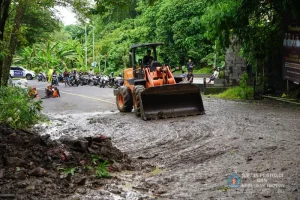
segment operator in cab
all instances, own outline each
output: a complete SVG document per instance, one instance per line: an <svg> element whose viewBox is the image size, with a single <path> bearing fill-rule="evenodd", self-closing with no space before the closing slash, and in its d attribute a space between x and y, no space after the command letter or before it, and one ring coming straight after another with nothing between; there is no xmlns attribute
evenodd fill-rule
<svg viewBox="0 0 300 200"><path fill-rule="evenodd" d="M146 65L150 65L150 64L153 59L153 57L151 55L151 50L147 50L146 54L143 59L143 64Z"/></svg>

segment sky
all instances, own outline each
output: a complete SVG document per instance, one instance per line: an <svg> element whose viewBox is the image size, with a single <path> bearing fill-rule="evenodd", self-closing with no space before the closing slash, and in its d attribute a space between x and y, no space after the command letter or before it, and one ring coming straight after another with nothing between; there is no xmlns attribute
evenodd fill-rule
<svg viewBox="0 0 300 200"><path fill-rule="evenodd" d="M60 6L55 6L55 8L60 12L56 15L60 18L64 25L67 25L74 24L78 23L78 20L76 18L75 12L74 14L70 9ZM88 0L88 1L91 6L95 5L96 2L93 0Z"/></svg>
<svg viewBox="0 0 300 200"><path fill-rule="evenodd" d="M59 6L55 6L55 8L60 12L55 14L60 18L64 25L76 24L79 21L76 18L75 14L69 9Z"/></svg>

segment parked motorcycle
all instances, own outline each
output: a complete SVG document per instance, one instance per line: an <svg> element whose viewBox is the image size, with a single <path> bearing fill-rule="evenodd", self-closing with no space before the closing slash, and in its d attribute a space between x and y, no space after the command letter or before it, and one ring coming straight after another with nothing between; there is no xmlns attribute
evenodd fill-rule
<svg viewBox="0 0 300 200"><path fill-rule="evenodd" d="M94 84L94 79L92 75L89 75L88 84L91 86L95 85Z"/></svg>
<svg viewBox="0 0 300 200"><path fill-rule="evenodd" d="M63 75L61 74L59 74L58 77L58 82L63 83L64 81Z"/></svg>
<svg viewBox="0 0 300 200"><path fill-rule="evenodd" d="M80 83L81 86L86 85L90 84L89 83L89 76L87 75L80 75L79 79Z"/></svg>
<svg viewBox="0 0 300 200"><path fill-rule="evenodd" d="M46 82L47 78L46 80L46 75L43 73L41 71L38 75L38 82L43 81L41 82Z"/></svg>
<svg viewBox="0 0 300 200"><path fill-rule="evenodd" d="M94 86L96 86L100 84L100 77L95 75L93 76L92 76L94 84Z"/></svg>
<svg viewBox="0 0 300 200"><path fill-rule="evenodd" d="M103 88L108 85L109 79L109 77L105 75L101 75L100 77L99 84L100 82L99 87L101 88L102 87Z"/></svg>
<svg viewBox="0 0 300 200"><path fill-rule="evenodd" d="M69 80L70 85L73 86L78 86L80 83L75 74L74 73L70 73Z"/></svg>
<svg viewBox="0 0 300 200"><path fill-rule="evenodd" d="M109 79L107 85L109 87L114 87L115 85L115 81L114 72L111 72L109 76Z"/></svg>
<svg viewBox="0 0 300 200"><path fill-rule="evenodd" d="M57 76L56 75L52 75L52 80L51 85L55 85L58 86L59 85Z"/></svg>
<svg viewBox="0 0 300 200"><path fill-rule="evenodd" d="M123 77L120 73L118 77L115 77L114 84L114 88L116 89L122 86L123 86L124 82L124 81Z"/></svg>

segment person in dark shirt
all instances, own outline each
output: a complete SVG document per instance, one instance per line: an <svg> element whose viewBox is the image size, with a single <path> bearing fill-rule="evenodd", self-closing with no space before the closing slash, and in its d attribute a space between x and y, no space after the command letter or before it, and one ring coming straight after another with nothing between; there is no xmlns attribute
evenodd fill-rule
<svg viewBox="0 0 300 200"><path fill-rule="evenodd" d="M68 78L69 77L69 73L66 68L63 74L64 79L65 78Z"/></svg>
<svg viewBox="0 0 300 200"><path fill-rule="evenodd" d="M191 59L189 59L186 67L187 67L187 70L188 72L193 71L194 65L194 64Z"/></svg>
<svg viewBox="0 0 300 200"><path fill-rule="evenodd" d="M193 71L189 71L189 72L186 78L187 78L187 82L188 81L191 83L193 83L193 80L194 76L192 72Z"/></svg>
<svg viewBox="0 0 300 200"><path fill-rule="evenodd" d="M147 52L143 59L143 64L145 65L149 65L153 59L153 57L151 55L151 50L147 50Z"/></svg>
<svg viewBox="0 0 300 200"><path fill-rule="evenodd" d="M46 89L45 90L45 98L49 98L52 97L53 93L53 90L51 85L48 85Z"/></svg>
<svg viewBox="0 0 300 200"><path fill-rule="evenodd" d="M57 73L55 69L52 74L52 76L55 75L53 76L57 76Z"/></svg>

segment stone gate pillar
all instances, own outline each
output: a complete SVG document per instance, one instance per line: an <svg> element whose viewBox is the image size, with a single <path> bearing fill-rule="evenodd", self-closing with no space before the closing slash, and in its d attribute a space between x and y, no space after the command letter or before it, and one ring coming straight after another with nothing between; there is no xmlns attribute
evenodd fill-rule
<svg viewBox="0 0 300 200"><path fill-rule="evenodd" d="M240 80L243 73L247 73L247 68L246 61L238 55L240 48L239 46L235 46L234 48L230 47L226 50L225 63L225 78L226 84L231 86L238 85L239 85Z"/></svg>

